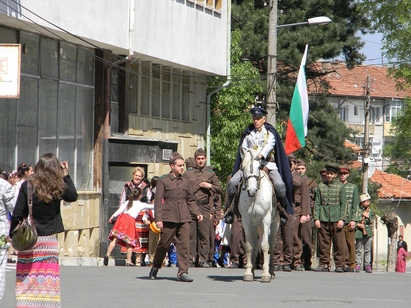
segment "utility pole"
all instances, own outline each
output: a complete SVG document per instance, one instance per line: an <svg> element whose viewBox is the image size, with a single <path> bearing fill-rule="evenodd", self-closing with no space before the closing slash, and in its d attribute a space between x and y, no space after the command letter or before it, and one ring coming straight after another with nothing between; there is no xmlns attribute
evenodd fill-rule
<svg viewBox="0 0 411 308"><path fill-rule="evenodd" d="M369 139L369 122L370 100L371 100L370 96L371 80L370 75L367 75L366 96L364 114L365 112L364 138L364 143L363 166L363 193L367 193L368 191L368 172L369 154L370 150Z"/></svg>
<svg viewBox="0 0 411 308"><path fill-rule="evenodd" d="M270 0L269 24L268 41L268 47L267 70L267 93L266 98L267 118L267 122L275 127L276 121L276 110L277 106L276 101L276 93L277 55L277 6L278 0Z"/></svg>

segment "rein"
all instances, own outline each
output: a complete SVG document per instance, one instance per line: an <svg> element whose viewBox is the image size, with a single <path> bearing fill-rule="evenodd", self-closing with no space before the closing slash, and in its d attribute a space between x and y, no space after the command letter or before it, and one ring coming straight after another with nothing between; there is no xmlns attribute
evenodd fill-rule
<svg viewBox="0 0 411 308"><path fill-rule="evenodd" d="M243 177L244 184L245 183L247 183L249 179L254 178L257 180L257 190L261 189L260 188L260 181L264 176L264 172L262 176L256 175L258 174L253 174L254 172L254 167L252 162L250 165L250 173L252 174L246 177ZM253 159L255 158L251 157L251 161L255 160ZM242 188L245 189L245 187Z"/></svg>

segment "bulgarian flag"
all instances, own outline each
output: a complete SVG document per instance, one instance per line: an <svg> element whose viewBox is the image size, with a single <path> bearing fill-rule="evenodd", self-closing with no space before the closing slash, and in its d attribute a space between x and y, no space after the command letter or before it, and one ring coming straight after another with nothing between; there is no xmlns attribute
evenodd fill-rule
<svg viewBox="0 0 411 308"><path fill-rule="evenodd" d="M308 47L308 45L306 45L304 54L301 63L296 84L293 95L292 100L288 122L285 141L285 151L287 155L305 146L305 137L307 134L307 126L309 109L307 88L306 84L305 69Z"/></svg>

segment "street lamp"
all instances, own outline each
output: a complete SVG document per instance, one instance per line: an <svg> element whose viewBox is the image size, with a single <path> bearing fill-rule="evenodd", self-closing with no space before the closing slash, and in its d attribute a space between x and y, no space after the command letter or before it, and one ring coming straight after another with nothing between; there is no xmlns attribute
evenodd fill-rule
<svg viewBox="0 0 411 308"><path fill-rule="evenodd" d="M267 115L267 122L275 127L276 121L276 93L275 89L276 85L276 77L277 69L276 71L277 59L277 28L281 28L286 27L304 25L321 25L326 24L331 22L330 18L324 16L311 18L304 22L280 25L277 25L277 4L278 0L271 0L271 8L269 16L268 48L267 71L267 85L266 106L268 114Z"/></svg>

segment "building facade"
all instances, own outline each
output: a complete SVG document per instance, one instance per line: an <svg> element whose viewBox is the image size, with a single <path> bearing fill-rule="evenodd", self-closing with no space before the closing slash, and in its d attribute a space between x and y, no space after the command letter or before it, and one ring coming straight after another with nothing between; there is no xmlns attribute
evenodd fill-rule
<svg viewBox="0 0 411 308"><path fill-rule="evenodd" d="M86 2L75 0L67 2L23 0L17 1L8 0L0 3L0 44L21 44L20 98L0 98L1 121L0 168L11 171L21 163L34 165L43 153L53 152L62 160L68 160L72 177L79 192L79 201L62 206L65 231L59 235L62 256L98 256L104 254L107 246L106 238L110 229L107 220L118 205L118 197L125 182L131 180L131 170L137 166L143 167L148 178L168 172L168 160L172 152L177 150L184 156L190 156L199 147L203 147L206 129L206 106L207 76L226 76L229 51L229 22L230 0L133 0L117 2L103 0Z"/></svg>

